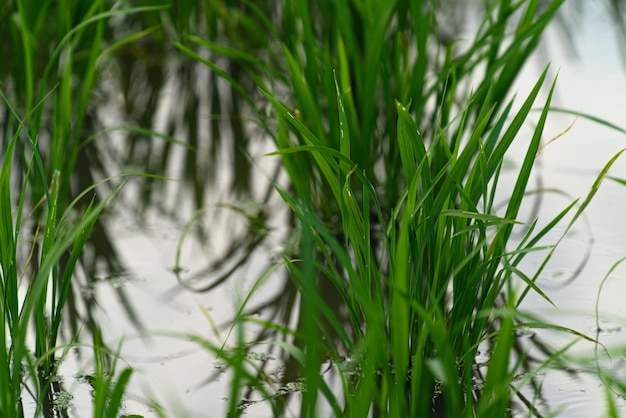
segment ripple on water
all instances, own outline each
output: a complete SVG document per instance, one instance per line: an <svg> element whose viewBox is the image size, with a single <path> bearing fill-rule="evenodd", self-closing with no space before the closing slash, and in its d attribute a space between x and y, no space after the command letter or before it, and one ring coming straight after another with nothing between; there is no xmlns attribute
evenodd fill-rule
<svg viewBox="0 0 626 418"><path fill-rule="evenodd" d="M552 416L572 418L603 418L607 416L606 407L598 405L605 405L606 390L598 378L589 374L576 371L551 370L541 376L537 382L541 388L541 394L536 396L534 388L527 384L520 392L532 403L543 416ZM616 400L619 409L626 409L626 400L620 398ZM517 416L527 416L527 409L519 408Z"/></svg>

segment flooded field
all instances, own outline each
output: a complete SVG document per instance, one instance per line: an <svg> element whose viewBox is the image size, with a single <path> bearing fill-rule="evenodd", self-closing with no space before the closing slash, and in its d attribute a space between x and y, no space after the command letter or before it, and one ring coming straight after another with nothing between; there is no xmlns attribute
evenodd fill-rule
<svg viewBox="0 0 626 418"><path fill-rule="evenodd" d="M99 155L78 155L76 185L93 184L101 177L114 176L96 189L103 196L115 187L122 173L150 173L132 177L102 212L67 301L73 314L59 333L67 344L58 374L63 387L53 395L57 416L82 417L93 414L96 372L91 335L102 335L102 344L117 362L115 373L129 366L134 371L125 392L119 417L223 417L236 412L252 417L299 416L309 402L303 360L313 350L321 368L318 416L332 416L338 409L333 400L347 401L368 366L361 344L367 344L367 308L349 303L361 289L349 278L354 264L354 275L365 282L376 263L381 298L378 302L386 322L412 309L427 317L415 305L398 303L391 280L396 237L402 237L400 207L411 204L410 193L398 193L393 185L369 208L363 203L363 230L340 222L348 206L344 201L325 204L328 196L367 200L384 184L350 186L358 171L387 180L397 174L409 183L406 157L385 160L393 147L382 145L380 156L347 166L346 155L358 160L359 145L338 142L334 164L320 161L323 147L306 137L338 126L343 141L354 119L348 94L344 98L348 112L344 114L339 85L354 76L346 69L333 76L339 122L318 121L298 108L286 109L282 119L269 117L279 100L248 85L236 84L252 60L248 55L232 65L233 52L212 44L208 47L225 55L210 65L186 67L175 62L165 71L150 69L165 52L152 45L155 63L130 47L121 51L141 63L137 68L106 68L104 85L119 77L127 83L124 100L102 88L102 106L85 115L86 124L97 126L101 136L93 137ZM517 267L530 277L543 270L534 283L544 294L531 290L518 308L510 359L526 358L530 366L512 376L511 416L606 417L607 391L599 365L611 376L624 375L626 339L625 273L626 237L621 226L626 198L626 156L616 159L583 213L570 229L567 222L597 185L604 166L626 146L626 61L609 11L589 7L581 16L572 1L561 11L571 26L550 26L509 92L519 94L518 108L550 63L545 82L527 119L506 154L491 213L475 219L497 223L507 217L525 155L532 144L553 77L558 77L549 116L517 220L527 223L515 227L506 247L512 253L521 244L535 217L538 231L577 198L573 211L536 244L549 246L561 240L548 262L543 264L551 247L531 251ZM508 315L502 315L481 342L471 367L457 359L457 371L444 370L439 340L425 364L434 385L430 416L444 416L451 405L442 401L451 374L465 380L464 367L474 368L471 390L478 405L482 389L491 387L487 366L494 353L496 330ZM331 330L314 349L298 346L306 331L310 289L318 289L322 303L313 326ZM418 370L413 356L404 367L391 363L404 353L389 341L388 364L371 366L374 374L391 376L388 385L404 373L408 383ZM314 160L319 166L313 184L335 169L338 187L311 187L311 196L297 197L301 187L292 172L307 174ZM292 154L282 148L280 156L267 132L286 132L289 117L305 142ZM373 249L367 263L359 264L359 244L352 242L342 259L331 237L347 241L353 227ZM458 302L457 268L449 273L455 279L443 287L442 308L443 324L457 313L445 305ZM309 289L299 275L314 267L329 277L344 275L346 286L322 279ZM310 266L300 252L306 250L307 229L313 231L310 245L329 242ZM551 367L540 366L554 353L576 340L561 365L554 357ZM400 29L395 54L413 60ZM307 199L323 201L315 210L320 224L306 217ZM24 416L34 416L39 405L24 396ZM428 177L416 190L423 194L440 187ZM450 343L471 353L477 347L451 336ZM405 340L407 346L423 344L421 330ZM441 216L468 216L451 204ZM374 212L393 212L387 228ZM300 152L311 152L317 159L288 160ZM396 191L398 202L387 209L383 200ZM193 55L176 41L172 44L202 64L205 57ZM615 408L622 415L626 410L623 395L618 395ZM415 272L429 272L428 252ZM510 306L496 298L492 308L505 312ZM394 122L381 131L402 130L395 112ZM511 290L520 293L528 282L519 278ZM265 100L257 115L245 106ZM220 65L227 66L236 82L220 73ZM71 394L68 406L58 406L63 393ZM233 98L247 88L255 92L241 100ZM244 368L232 368L239 356L246 359ZM416 127L437 139L436 129ZM465 229L455 224L450 241ZM401 338L393 326L386 337ZM283 85L272 94L288 96ZM415 159L415 168L421 174L423 161ZM329 106L304 100L299 105ZM248 384L233 389L232 379ZM212 88L212 97L195 93ZM444 130L457 128L453 117ZM144 88L148 96L128 93ZM470 316L482 310L477 306L468 310ZM413 248L404 255L416 261ZM474 23L463 22L471 35ZM427 297L424 307L438 303ZM597 353L607 349L611 360ZM469 143L469 132L458 137ZM436 309L429 320L440 320ZM71 340L79 328L81 338Z"/></svg>

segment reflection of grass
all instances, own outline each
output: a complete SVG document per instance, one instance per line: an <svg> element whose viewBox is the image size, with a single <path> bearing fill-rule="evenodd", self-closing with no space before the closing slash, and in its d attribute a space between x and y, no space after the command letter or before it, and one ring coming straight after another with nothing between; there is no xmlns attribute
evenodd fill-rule
<svg viewBox="0 0 626 418"><path fill-rule="evenodd" d="M545 84L546 72L522 101L509 100L513 82L564 0L545 3L538 0L487 2L486 17L471 40L458 41L446 35L432 3L404 0L362 2L287 0L282 3L211 1L203 8L193 1L172 2L169 6L110 9L110 2L73 3L70 10L46 1L37 9L23 1L9 2L0 9L3 50L14 51L0 71L6 115L2 121L4 154L0 179L0 252L4 327L0 327L0 409L6 417L22 417L22 397L28 392L44 415L68 399L55 377L66 305L75 316L72 281L78 272L94 273L81 255L89 240L100 249L112 247L97 217L121 185L99 200L93 193L109 182L97 182L95 174L109 174L102 155L114 152L103 141L112 130L98 130L98 93L112 93L101 86L114 81L124 104L127 146L123 162L155 175L143 175L142 206L157 200L173 145L184 149L182 175L191 185L195 205L203 208L220 146L232 146L234 174L231 188L240 195L250 193L250 165L244 152L250 145L252 121L273 140L290 186L273 186L291 210L292 234L280 265L267 269L239 310L223 347L218 347L197 336L185 336L217 354L233 372L228 405L230 417L240 415L245 391L257 390L276 416L287 415L290 394L301 393L298 415L316 417L323 399L337 416L506 416L515 392L514 376L533 376L513 332L520 326L574 332L524 316L516 309L530 290L551 301L534 283L544 266L527 276L520 264L530 252L546 251L546 263L555 247L538 247L548 232L577 206L569 205L541 230L532 223L516 249L510 243L542 137L554 85L550 88L506 206L496 202L500 176L510 149ZM115 376L116 358L103 346L97 324L89 323L94 336L94 415L116 417L131 371L127 367ZM277 307L273 319L261 319L247 315L248 302L272 272L286 270L290 280L281 294L266 306ZM224 204L249 222L248 234L225 253L250 255L266 239L269 207L250 211ZM181 115L165 122L165 133L153 133L168 71L176 72L178 87L172 99ZM272 378L248 348L261 343L282 354L287 367L281 381ZM578 206L562 236L587 206L618 154L602 171L587 198ZM247 341L243 329L252 324L263 328L257 341ZM476 363L480 343L490 348L486 369ZM212 283L194 290L207 291L228 278L240 263ZM548 358L541 367L558 363L562 353L546 350ZM195 81L206 66L209 94ZM32 239L21 230L27 218L33 222ZM339 389L331 389L328 374L337 377ZM186 142L176 138L181 125L185 128ZM102 75L102 68L116 74L115 81ZM17 252L24 243L30 249L23 258ZM73 345L78 333L78 320L73 322ZM625 394L617 379L605 378ZM26 331L34 323L32 343ZM234 140L222 144L226 132Z"/></svg>

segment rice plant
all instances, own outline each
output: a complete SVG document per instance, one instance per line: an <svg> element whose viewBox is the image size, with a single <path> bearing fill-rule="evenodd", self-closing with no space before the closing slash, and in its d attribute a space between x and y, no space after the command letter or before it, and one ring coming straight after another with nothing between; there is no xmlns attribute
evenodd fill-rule
<svg viewBox="0 0 626 418"><path fill-rule="evenodd" d="M68 347L60 343L58 339L67 295L77 261L99 215L108 201L117 193L119 187L96 204L93 198L77 213L76 205L91 189L86 190L66 207L60 205L59 191L62 173L55 169L51 178L46 174L36 143L25 128L31 121L27 118L21 119L3 93L5 103L12 113L14 131L3 158L0 180L2 231L0 242L2 253L1 265L2 293L1 311L4 323L0 337L2 343L0 383L2 387L2 399L0 409L5 417L24 417L23 398L27 394L36 405L35 416L51 413L59 390L57 376L58 362L57 352L63 353ZM30 208L26 199L30 184L26 179L32 175L51 186L42 193L38 205ZM17 160L28 161L27 172L17 176L13 163ZM41 219L33 219L37 210L44 211ZM32 236L26 227L33 222ZM30 330L34 324L34 335Z"/></svg>
<svg viewBox="0 0 626 418"><path fill-rule="evenodd" d="M75 282L77 273L81 271L82 253L106 204L116 195L124 183L123 179L102 195L94 193L108 180L96 182L86 176L75 182L75 168L84 162L84 129L89 123L93 88L96 83L104 29L109 18L115 14L102 2L94 2L85 8L76 3L73 9L47 2L37 5L18 1L2 3L3 31L8 31L3 47L9 46L12 52L3 68L3 79L0 89L3 113L1 191L2 247L1 274L3 330L1 334L2 356L0 377L2 388L1 412L6 417L25 417L25 405L35 404L35 410L26 412L26 416L50 416L54 413L65 414L66 403L62 398L66 393L57 373L59 365L71 346L77 343L79 331L90 318L77 319L74 292L81 294ZM117 413L120 402L114 399L109 416ZM60 335L64 329L70 330L69 338L62 342ZM74 321L67 324L68 301ZM45 17L48 12L56 16L52 23ZM75 83L78 76L82 83ZM52 28L55 36L49 36Z"/></svg>
<svg viewBox="0 0 626 418"><path fill-rule="evenodd" d="M544 8L537 1L488 3L485 18L472 41L462 49L442 36L435 11L428 3L392 2L357 5L340 2L286 1L282 9L283 26L270 26L270 18L261 19L253 32L279 34L269 50L283 50L286 85L292 96L284 101L282 78L256 81L274 108L276 123L272 136L291 183L289 189L275 186L297 220L298 257L284 257L288 272L300 295L298 327L286 334L288 356L298 365L296 374L307 382L299 410L301 416L317 417L321 396L336 416L505 416L511 405L512 358L517 307L529 289L549 298L517 266L548 230L535 231L532 224L520 246L513 250L508 244L524 198L548 114L554 82L550 88L505 209L498 212L496 197L505 154L525 123L544 83L546 71L519 107L509 98L511 85L563 2L552 2ZM331 390L320 372L327 357L339 362L347 357L358 364L359 373L338 373L341 383L340 394ZM189 36L186 40L230 57L253 62L255 57ZM476 363L478 347L489 340L492 352L486 375L482 376ZM178 49L217 70L215 66L181 42ZM234 88L245 92L234 78L222 74ZM571 204L550 225L550 229L572 209ZM253 98L246 91L245 100L256 110ZM518 295L516 280L525 286ZM270 73L266 67L258 67L262 74ZM279 325L266 322L265 326L276 329Z"/></svg>

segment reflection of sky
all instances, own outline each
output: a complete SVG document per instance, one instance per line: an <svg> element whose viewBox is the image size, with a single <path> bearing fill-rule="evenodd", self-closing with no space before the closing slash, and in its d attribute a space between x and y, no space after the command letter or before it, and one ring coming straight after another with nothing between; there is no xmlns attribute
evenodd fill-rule
<svg viewBox="0 0 626 418"><path fill-rule="evenodd" d="M558 71L558 76L553 105L602 118L626 129L626 61L622 61L619 55L624 53L609 17L599 8L587 7L583 18L576 19L572 29L578 60L567 52L562 43L562 34L552 29L543 50L523 72L519 85L519 102L530 89L546 64L551 61L552 76ZM560 309L556 310L532 294L523 307L527 310L593 337L595 327L594 308L600 283L614 263L626 255L626 231L624 217L626 206L626 188L606 179L587 210L594 242L590 260L577 280L565 288L550 286L564 272L572 271L581 258L590 233L581 226L575 227L576 236L565 240L562 251L558 250L538 283ZM584 199L604 165L620 150L626 146L626 135L580 118L565 135L545 148L542 154L543 186L555 188L565 191L574 198ZM605 395L598 383L587 379L565 379L548 375L545 382L546 396L554 403L568 408L558 416L576 417L606 417ZM616 269L605 285L600 300L600 312L619 315L603 325L612 332L600 336L602 343L626 347L626 264ZM549 118L544 134L544 140L548 140L566 129L576 118L570 115L554 115ZM547 197L541 213L553 215L566 206L568 199ZM626 179L626 152L614 165L609 174ZM544 332L543 337L558 346L569 340L567 336L555 336ZM581 345L578 354L593 353L591 345ZM529 272L542 261L538 258L529 262ZM521 158L525 139L522 137L517 149ZM527 130L526 135L530 137L531 131Z"/></svg>
<svg viewBox="0 0 626 418"><path fill-rule="evenodd" d="M577 33L576 45L580 55L580 62L561 52L555 43L549 43L550 57L537 57L536 63L526 68L519 89L520 93L528 91L545 62L550 60L559 73L553 105L594 115L626 128L626 121L623 117L626 109L626 71L620 64L617 54L619 49L615 42L614 31L597 14L591 14ZM552 115L544 132L544 138L548 140L562 132L575 121L570 131L544 149L542 155L544 186L564 190L572 196L584 199L604 165L621 149L626 146L626 135L581 118L576 121L573 115ZM606 245L611 244L610 252L616 255L626 255L626 241L619 228L623 221L622 202L626 202L626 188L606 180L589 206L588 211L596 244L593 253L604 254L607 250ZM615 163L609 174L618 177L626 178L626 155ZM609 236L610 242L602 241ZM593 59L588 60L588 52Z"/></svg>

